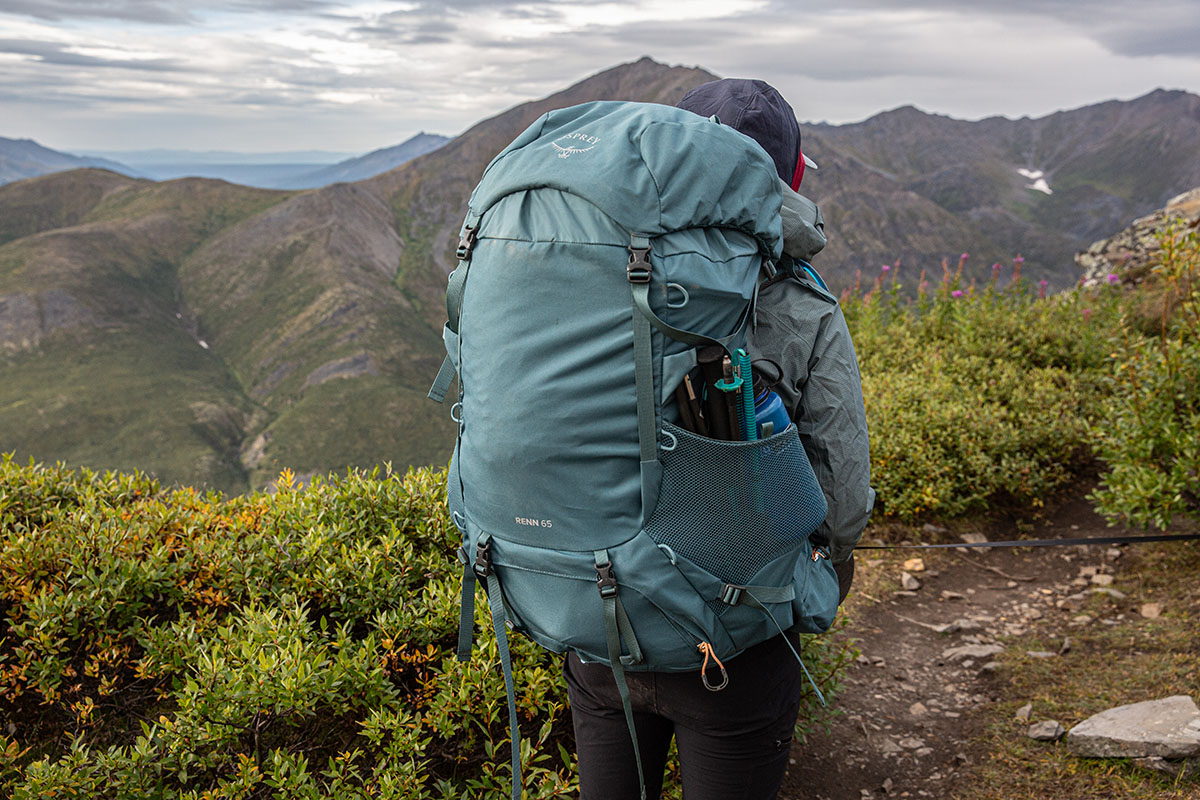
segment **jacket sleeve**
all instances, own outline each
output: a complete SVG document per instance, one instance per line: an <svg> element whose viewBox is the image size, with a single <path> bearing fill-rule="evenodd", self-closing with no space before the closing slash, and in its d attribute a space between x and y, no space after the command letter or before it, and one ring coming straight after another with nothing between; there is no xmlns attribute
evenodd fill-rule
<svg viewBox="0 0 1200 800"><path fill-rule="evenodd" d="M834 298L815 284L789 279L768 287L770 295L760 308L758 322L751 334L751 351L780 363L784 378L776 389L787 406L828 503L829 513L815 535L829 539L834 564L847 560L861 536L874 503L875 493L870 484L869 442L861 384L855 352L844 317Z"/></svg>

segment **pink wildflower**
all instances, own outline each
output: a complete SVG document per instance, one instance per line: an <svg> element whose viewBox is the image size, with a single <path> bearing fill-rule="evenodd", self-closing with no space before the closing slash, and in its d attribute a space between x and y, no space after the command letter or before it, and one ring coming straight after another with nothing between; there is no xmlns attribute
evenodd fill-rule
<svg viewBox="0 0 1200 800"><path fill-rule="evenodd" d="M961 298L964 293L960 290L953 290L950 295L954 298Z"/></svg>
<svg viewBox="0 0 1200 800"><path fill-rule="evenodd" d="M1085 322L1090 322L1090 318L1093 312L1092 308L1086 308L1082 310L1082 314L1084 318Z"/></svg>
<svg viewBox="0 0 1200 800"><path fill-rule="evenodd" d="M890 265L886 264L881 265L881 269L883 272L887 272L891 269Z"/></svg>
<svg viewBox="0 0 1200 800"><path fill-rule="evenodd" d="M1039 299L1045 299L1046 289L1048 285L1048 281L1044 279L1039 281Z"/></svg>
<svg viewBox="0 0 1200 800"><path fill-rule="evenodd" d="M1110 286L1119 283L1120 279L1118 275L1109 273L1106 278L1107 282Z"/></svg>
<svg viewBox="0 0 1200 800"><path fill-rule="evenodd" d="M967 252L963 252L960 256L960 260L965 260L969 258L969 254Z"/></svg>

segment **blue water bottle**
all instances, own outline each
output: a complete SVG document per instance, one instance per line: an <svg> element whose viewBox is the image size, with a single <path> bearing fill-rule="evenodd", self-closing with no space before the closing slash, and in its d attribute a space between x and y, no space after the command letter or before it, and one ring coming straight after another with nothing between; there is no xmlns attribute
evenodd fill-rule
<svg viewBox="0 0 1200 800"><path fill-rule="evenodd" d="M774 434L782 432L791 422L788 412L780 396L772 390L772 385L767 383L760 374L755 373L754 377L755 413L759 439L765 439Z"/></svg>

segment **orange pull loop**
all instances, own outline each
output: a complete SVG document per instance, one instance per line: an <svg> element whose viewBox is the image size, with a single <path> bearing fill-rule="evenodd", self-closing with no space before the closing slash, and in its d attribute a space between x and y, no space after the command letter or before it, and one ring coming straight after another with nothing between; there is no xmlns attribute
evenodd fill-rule
<svg viewBox="0 0 1200 800"><path fill-rule="evenodd" d="M729 681L727 672L723 664L715 654L710 643L706 642L701 642L698 646L699 650L704 653L704 660L701 670L701 680L706 689L715 692L723 690L728 685ZM708 680L707 671L710 659L715 662L721 673L721 681L718 685L714 685Z"/></svg>

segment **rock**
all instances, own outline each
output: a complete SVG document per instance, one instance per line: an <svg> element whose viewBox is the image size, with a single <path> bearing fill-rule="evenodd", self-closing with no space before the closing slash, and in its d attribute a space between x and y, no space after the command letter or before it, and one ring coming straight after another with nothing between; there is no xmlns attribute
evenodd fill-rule
<svg viewBox="0 0 1200 800"><path fill-rule="evenodd" d="M1033 658L1046 659L1056 657L1058 653L1047 651L1026 651L1027 655Z"/></svg>
<svg viewBox="0 0 1200 800"><path fill-rule="evenodd" d="M1127 599L1127 595L1119 590L1105 587L1097 587L1091 589L1090 592L1095 595L1104 595L1114 600L1118 600L1119 601Z"/></svg>
<svg viewBox="0 0 1200 800"><path fill-rule="evenodd" d="M934 749L927 747L923 747L918 749L914 753L914 755L919 758L922 758L932 754Z"/></svg>
<svg viewBox="0 0 1200 800"><path fill-rule="evenodd" d="M1121 557L1122 551L1116 548L1111 548L1105 551L1105 555L1108 560L1115 560Z"/></svg>
<svg viewBox="0 0 1200 800"><path fill-rule="evenodd" d="M948 529L927 523L923 525L922 531L931 534L945 534L950 533Z"/></svg>
<svg viewBox="0 0 1200 800"><path fill-rule="evenodd" d="M893 780L889 777L882 782L881 787L885 793L890 793L894 785Z"/></svg>
<svg viewBox="0 0 1200 800"><path fill-rule="evenodd" d="M1086 595L1080 593L1076 593L1063 598L1056 602L1056 607L1068 610L1080 610L1086 601Z"/></svg>
<svg viewBox="0 0 1200 800"><path fill-rule="evenodd" d="M1093 577L1099 573L1100 567L1096 566L1084 566L1080 568L1079 576L1085 578L1089 578Z"/></svg>
<svg viewBox="0 0 1200 800"><path fill-rule="evenodd" d="M942 658L951 661L963 659L984 659L1002 653L1004 649L1002 646L993 644L989 645L965 645L946 649L942 654Z"/></svg>
<svg viewBox="0 0 1200 800"><path fill-rule="evenodd" d="M920 738L914 737L907 737L900 740L899 743L900 747L911 750L916 750L924 747L925 743Z"/></svg>
<svg viewBox="0 0 1200 800"><path fill-rule="evenodd" d="M965 600L966 596L962 593L946 590L942 590L941 595L942 599L947 600Z"/></svg>
<svg viewBox="0 0 1200 800"><path fill-rule="evenodd" d="M1162 699L1142 702L1110 709L1093 716L1075 726L1068 736L1068 747L1076 754L1089 757L1119 757L1138 758L1142 757L1185 758L1200 756L1200 710L1190 696L1178 695Z"/></svg>
<svg viewBox="0 0 1200 800"><path fill-rule="evenodd" d="M914 716L923 716L928 713L928 709L922 702L914 702L909 708L909 713Z"/></svg>
<svg viewBox="0 0 1200 800"><path fill-rule="evenodd" d="M872 797L872 793L870 789L865 788L860 790L860 796L863 800L867 800L867 799Z"/></svg>
<svg viewBox="0 0 1200 800"><path fill-rule="evenodd" d="M907 571L901 573L901 584L906 591L916 591L920 589L922 585L921 581Z"/></svg>
<svg viewBox="0 0 1200 800"><path fill-rule="evenodd" d="M898 746L890 737L883 737L879 743L879 750L883 755L896 754L904 751L902 747Z"/></svg>
<svg viewBox="0 0 1200 800"><path fill-rule="evenodd" d="M1089 615L1084 614L1073 617L1070 624L1073 626L1083 626L1093 622L1093 617Z"/></svg>
<svg viewBox="0 0 1200 800"><path fill-rule="evenodd" d="M1018 709L1014 715L1014 719L1019 722L1027 722L1030 720L1032 713L1032 703L1027 703Z"/></svg>
<svg viewBox="0 0 1200 800"><path fill-rule="evenodd" d="M1114 576L1107 574L1096 574L1091 577L1091 583L1103 587L1111 586L1114 581Z"/></svg>
<svg viewBox="0 0 1200 800"><path fill-rule="evenodd" d="M1065 731L1062 725L1056 721L1052 720L1046 720L1030 726L1027 733L1027 737L1040 741L1047 741L1051 742L1056 741L1063 736Z"/></svg>
<svg viewBox="0 0 1200 800"><path fill-rule="evenodd" d="M903 569L908 572L920 572L925 571L926 567L922 558L919 557L905 560L903 564Z"/></svg>
<svg viewBox="0 0 1200 800"><path fill-rule="evenodd" d="M1170 200L1165 208L1135 220L1130 227L1108 238L1096 242L1075 256L1075 261L1084 271L1082 283L1086 287L1107 285L1107 275L1117 274L1122 283L1136 284L1144 280L1161 260L1159 234L1169 226L1173 220L1183 220L1185 224L1200 218L1200 189L1194 189Z"/></svg>
<svg viewBox="0 0 1200 800"><path fill-rule="evenodd" d="M988 538L983 533L965 533L960 535L960 539L965 542L971 544L979 544L989 542ZM990 548L977 548L986 551L990 551Z"/></svg>
<svg viewBox="0 0 1200 800"><path fill-rule="evenodd" d="M1041 609L1033 608L1028 611L1026 615L1029 619L1034 620L1041 619L1044 615Z"/></svg>
<svg viewBox="0 0 1200 800"><path fill-rule="evenodd" d="M1162 612L1162 606L1158 603L1145 603L1140 607L1139 612L1142 617L1149 619L1154 619L1160 617Z"/></svg>
<svg viewBox="0 0 1200 800"><path fill-rule="evenodd" d="M1059 656L1070 652L1072 645L1070 637L1064 637L1062 644L1061 644L1058 652Z"/></svg>
<svg viewBox="0 0 1200 800"><path fill-rule="evenodd" d="M982 676L990 676L996 674L999 669L999 663L994 661L989 661L981 666L978 673Z"/></svg>

